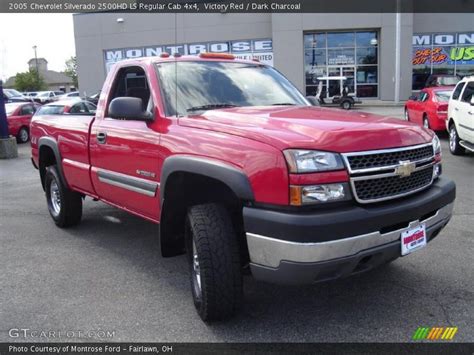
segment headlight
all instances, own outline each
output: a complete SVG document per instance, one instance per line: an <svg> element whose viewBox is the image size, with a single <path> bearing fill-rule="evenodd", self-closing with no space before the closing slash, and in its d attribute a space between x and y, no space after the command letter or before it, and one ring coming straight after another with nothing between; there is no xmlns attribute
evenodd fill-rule
<svg viewBox="0 0 474 355"><path fill-rule="evenodd" d="M350 200L351 198L347 183L335 183L331 184L318 185L304 186L290 186L290 204L296 206L329 202L334 202L339 201Z"/></svg>
<svg viewBox="0 0 474 355"><path fill-rule="evenodd" d="M433 148L435 155L437 154L441 154L441 146L440 141L437 135L435 135L432 141Z"/></svg>
<svg viewBox="0 0 474 355"><path fill-rule="evenodd" d="M326 171L333 170L339 170L344 168L342 160L339 154L321 151L303 150L290 149L283 152L289 167L291 173L305 173Z"/></svg>

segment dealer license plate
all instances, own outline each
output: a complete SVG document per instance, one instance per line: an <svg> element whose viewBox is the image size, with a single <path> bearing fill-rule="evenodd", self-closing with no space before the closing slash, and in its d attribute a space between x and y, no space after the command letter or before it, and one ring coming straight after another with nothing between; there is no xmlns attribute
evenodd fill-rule
<svg viewBox="0 0 474 355"><path fill-rule="evenodd" d="M406 255L421 248L425 246L427 242L426 237L426 228L424 223L418 226L401 233L401 254Z"/></svg>

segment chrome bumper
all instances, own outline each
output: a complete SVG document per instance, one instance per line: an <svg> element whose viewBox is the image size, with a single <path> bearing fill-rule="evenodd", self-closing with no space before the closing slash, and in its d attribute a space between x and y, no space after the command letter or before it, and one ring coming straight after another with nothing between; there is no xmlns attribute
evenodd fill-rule
<svg viewBox="0 0 474 355"><path fill-rule="evenodd" d="M423 220L417 220L410 222L408 227L382 234L378 231L370 233L337 240L315 243L301 243L282 240L251 233L246 233L248 247L251 263L274 268L278 267L281 261L285 261L306 263L311 263L330 260L354 255L364 250L376 247L399 240L402 233L407 230L413 228L422 223L426 225L427 230L440 226L444 226L452 216L453 202L437 210L435 214L428 218Z"/></svg>

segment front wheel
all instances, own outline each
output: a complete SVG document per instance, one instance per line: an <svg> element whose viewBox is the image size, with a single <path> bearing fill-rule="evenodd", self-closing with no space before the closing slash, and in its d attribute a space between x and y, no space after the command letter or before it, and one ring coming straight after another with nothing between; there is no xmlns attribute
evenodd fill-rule
<svg viewBox="0 0 474 355"><path fill-rule="evenodd" d="M425 114L423 117L423 127L427 129L431 128L430 127L429 120L427 116Z"/></svg>
<svg viewBox="0 0 474 355"><path fill-rule="evenodd" d="M82 216L82 197L80 194L69 189L64 186L61 180L56 165L46 167L45 184L45 188L48 210L56 225L62 228L79 224Z"/></svg>
<svg viewBox="0 0 474 355"><path fill-rule="evenodd" d="M409 113L407 108L405 108L404 113L404 118L406 121L410 121L410 118Z"/></svg>
<svg viewBox="0 0 474 355"><path fill-rule="evenodd" d="M22 126L17 135L17 139L18 143L24 143L28 142L29 138L29 132L27 128Z"/></svg>
<svg viewBox="0 0 474 355"><path fill-rule="evenodd" d="M454 123L452 123L449 128L449 144L450 152L454 155L460 155L464 154L465 150L464 149L460 144L460 140Z"/></svg>
<svg viewBox="0 0 474 355"><path fill-rule="evenodd" d="M190 268L192 295L197 312L204 321L222 320L230 317L238 310L242 301L242 277L238 241L229 215L222 205L211 203L191 207L188 212L186 220L186 247Z"/></svg>

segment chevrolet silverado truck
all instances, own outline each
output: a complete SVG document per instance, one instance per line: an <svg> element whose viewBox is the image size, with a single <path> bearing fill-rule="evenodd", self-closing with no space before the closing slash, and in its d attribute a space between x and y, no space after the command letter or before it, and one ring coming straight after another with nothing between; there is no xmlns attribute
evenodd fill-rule
<svg viewBox="0 0 474 355"><path fill-rule="evenodd" d="M159 225L160 253L165 257L188 254L193 301L200 317L206 321L226 318L235 313L243 301L243 275L251 274L255 279L282 284L303 284L335 279L363 272L420 249L436 237L450 219L455 198L455 183L442 177L440 141L432 131L405 121L374 115L312 106L284 76L271 67L255 61L236 60L232 55L205 53L196 56L162 56L121 61L111 69L103 86L95 115L34 115L31 125L32 163L38 170L50 215L58 227L70 227L81 222L83 199L87 197L115 206Z"/></svg>

